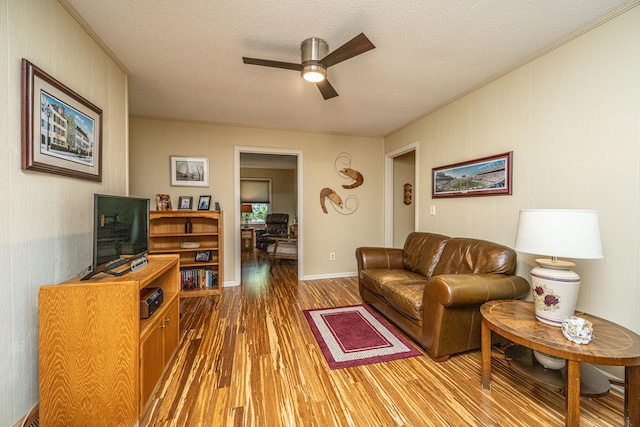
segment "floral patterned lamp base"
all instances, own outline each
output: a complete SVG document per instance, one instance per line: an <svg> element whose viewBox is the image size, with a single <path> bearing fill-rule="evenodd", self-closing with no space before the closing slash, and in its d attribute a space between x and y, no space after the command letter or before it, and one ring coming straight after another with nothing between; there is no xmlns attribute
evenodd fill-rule
<svg viewBox="0 0 640 427"><path fill-rule="evenodd" d="M535 309L535 316L539 321L552 326L561 327L565 317L574 315L580 284L580 276L570 269L576 265L571 262L548 259L535 259L539 266L534 268L531 272L531 280Z"/></svg>

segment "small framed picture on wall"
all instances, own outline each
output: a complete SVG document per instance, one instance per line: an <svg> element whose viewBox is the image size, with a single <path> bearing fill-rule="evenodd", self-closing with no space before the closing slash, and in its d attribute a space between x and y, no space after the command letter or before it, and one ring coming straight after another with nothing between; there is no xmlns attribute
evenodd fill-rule
<svg viewBox="0 0 640 427"><path fill-rule="evenodd" d="M170 156L171 168L171 186L204 187L209 187L209 157L190 157Z"/></svg>

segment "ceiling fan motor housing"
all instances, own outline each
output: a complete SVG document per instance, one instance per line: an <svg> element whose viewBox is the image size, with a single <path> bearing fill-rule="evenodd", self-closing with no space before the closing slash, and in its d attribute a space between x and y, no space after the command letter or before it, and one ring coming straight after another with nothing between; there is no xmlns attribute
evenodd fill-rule
<svg viewBox="0 0 640 427"><path fill-rule="evenodd" d="M328 54L328 44L320 38L312 37L303 41L301 45L301 63L303 67L301 74L307 80L306 73L318 73L322 75L322 78L326 78L326 68L318 62Z"/></svg>

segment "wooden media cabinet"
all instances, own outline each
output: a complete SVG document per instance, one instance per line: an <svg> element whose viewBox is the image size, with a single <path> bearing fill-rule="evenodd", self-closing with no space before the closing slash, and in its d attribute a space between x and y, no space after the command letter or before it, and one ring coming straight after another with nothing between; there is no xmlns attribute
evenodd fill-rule
<svg viewBox="0 0 640 427"><path fill-rule="evenodd" d="M179 340L179 255L149 255L146 267L116 278L102 273L85 282L79 277L55 285L41 286L39 293L39 352L40 422L42 426L88 426L92 425L125 426L137 425L178 346ZM151 288L160 288L163 292L163 302L147 319L140 319L140 295Z"/></svg>

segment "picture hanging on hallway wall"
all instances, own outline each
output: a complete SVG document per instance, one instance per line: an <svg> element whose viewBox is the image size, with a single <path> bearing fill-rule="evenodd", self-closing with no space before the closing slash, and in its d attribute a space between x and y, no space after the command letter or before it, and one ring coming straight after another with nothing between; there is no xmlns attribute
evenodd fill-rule
<svg viewBox="0 0 640 427"><path fill-rule="evenodd" d="M49 173L102 182L102 110L67 87L27 60L22 58L21 110L22 130L22 169Z"/></svg>
<svg viewBox="0 0 640 427"><path fill-rule="evenodd" d="M209 187L209 157L185 157L171 156L171 186Z"/></svg>
<svg viewBox="0 0 640 427"><path fill-rule="evenodd" d="M440 167L432 169L432 198L501 195L512 195L512 162L513 152L501 154Z"/></svg>

